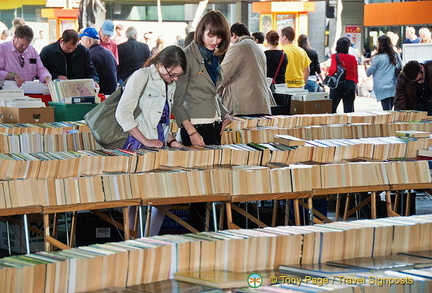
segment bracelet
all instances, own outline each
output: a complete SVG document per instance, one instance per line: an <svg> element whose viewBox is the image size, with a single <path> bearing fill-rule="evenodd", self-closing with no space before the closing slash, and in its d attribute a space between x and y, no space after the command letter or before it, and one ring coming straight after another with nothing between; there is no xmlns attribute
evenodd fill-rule
<svg viewBox="0 0 432 293"><path fill-rule="evenodd" d="M197 133L195 130L194 133L193 131L190 135L189 133L189 137L190 137Z"/></svg>
<svg viewBox="0 0 432 293"><path fill-rule="evenodd" d="M177 140L175 139L173 139L171 140L166 144L170 147L173 142Z"/></svg>

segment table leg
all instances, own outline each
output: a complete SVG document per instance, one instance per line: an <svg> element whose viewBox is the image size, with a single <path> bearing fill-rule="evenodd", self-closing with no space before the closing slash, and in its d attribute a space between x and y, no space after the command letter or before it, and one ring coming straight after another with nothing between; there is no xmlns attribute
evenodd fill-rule
<svg viewBox="0 0 432 293"><path fill-rule="evenodd" d="M26 253L29 254L30 254L30 249L29 238L28 223L27 214L25 214L23 215L24 227L25 238L26 248Z"/></svg>
<svg viewBox="0 0 432 293"><path fill-rule="evenodd" d="M216 208L215 202L212 202L213 219L214 227L214 231L218 231L217 221Z"/></svg>
<svg viewBox="0 0 432 293"><path fill-rule="evenodd" d="M130 228L129 211L129 207L123 207L123 212L124 230L124 238L125 240L129 240L130 238Z"/></svg>
<svg viewBox="0 0 432 293"><path fill-rule="evenodd" d="M51 252L51 246L49 242L48 243L48 238L50 235L49 217L49 214L43 214L44 230L44 239L45 237L44 245L45 251L49 252L50 250Z"/></svg>
<svg viewBox="0 0 432 293"><path fill-rule="evenodd" d="M376 219L377 218L376 203L376 191L372 191L370 195L371 199L371 217L372 219Z"/></svg>

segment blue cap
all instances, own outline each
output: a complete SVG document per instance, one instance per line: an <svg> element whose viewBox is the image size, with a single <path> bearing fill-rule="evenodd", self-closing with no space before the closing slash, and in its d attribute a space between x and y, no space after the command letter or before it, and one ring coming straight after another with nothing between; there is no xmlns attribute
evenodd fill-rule
<svg viewBox="0 0 432 293"><path fill-rule="evenodd" d="M109 36L113 36L114 34L114 29L115 27L113 21L109 20L105 20L102 25L101 29L102 33Z"/></svg>
<svg viewBox="0 0 432 293"><path fill-rule="evenodd" d="M96 30L96 29L89 27L85 29L84 29L83 33L79 34L79 37L83 37L84 36L98 40L99 40L99 36L97 31Z"/></svg>

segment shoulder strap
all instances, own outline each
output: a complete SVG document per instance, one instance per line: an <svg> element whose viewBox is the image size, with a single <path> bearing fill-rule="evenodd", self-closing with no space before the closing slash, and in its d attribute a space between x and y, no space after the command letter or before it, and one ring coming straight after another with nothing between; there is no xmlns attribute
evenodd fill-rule
<svg viewBox="0 0 432 293"><path fill-rule="evenodd" d="M282 64L285 54L283 50L282 53L280 60L279 59L279 63L278 66L275 72L275 74L272 81L274 83L276 83L276 78L280 70L280 68Z"/></svg>
<svg viewBox="0 0 432 293"><path fill-rule="evenodd" d="M142 89L138 98L137 105L134 111L134 118L136 118L142 111L139 106L139 103L141 98L144 93L146 87L149 79L149 77L148 77Z"/></svg>

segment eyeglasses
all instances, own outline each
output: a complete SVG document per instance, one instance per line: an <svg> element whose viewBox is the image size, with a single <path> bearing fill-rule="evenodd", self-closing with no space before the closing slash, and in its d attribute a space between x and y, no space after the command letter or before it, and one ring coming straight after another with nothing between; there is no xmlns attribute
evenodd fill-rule
<svg viewBox="0 0 432 293"><path fill-rule="evenodd" d="M163 65L164 68L171 79L174 79L179 77L184 74L173 74L167 69L165 65Z"/></svg>
<svg viewBox="0 0 432 293"><path fill-rule="evenodd" d="M25 61L24 56L20 55L19 54L18 58L22 69L24 67Z"/></svg>
<svg viewBox="0 0 432 293"><path fill-rule="evenodd" d="M29 43L25 44L20 42L21 41L17 38L15 39L17 43L16 46L17 48L21 48L25 50L25 49L29 47Z"/></svg>

